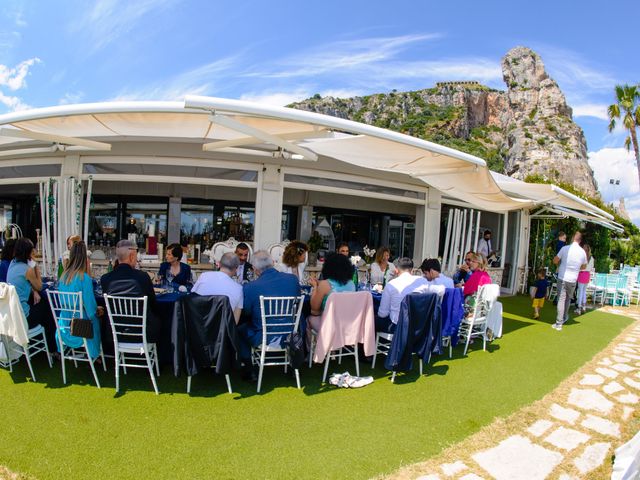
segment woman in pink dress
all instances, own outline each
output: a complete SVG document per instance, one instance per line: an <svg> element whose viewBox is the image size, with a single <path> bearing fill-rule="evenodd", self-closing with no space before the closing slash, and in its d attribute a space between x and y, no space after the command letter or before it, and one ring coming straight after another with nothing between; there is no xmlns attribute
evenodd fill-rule
<svg viewBox="0 0 640 480"><path fill-rule="evenodd" d="M471 260L469 263L469 267L472 273L469 279L464 284L463 293L465 298L472 295L475 295L479 288L483 285L493 283L489 275L486 271L487 266L487 262L484 256L478 253L471 254Z"/></svg>

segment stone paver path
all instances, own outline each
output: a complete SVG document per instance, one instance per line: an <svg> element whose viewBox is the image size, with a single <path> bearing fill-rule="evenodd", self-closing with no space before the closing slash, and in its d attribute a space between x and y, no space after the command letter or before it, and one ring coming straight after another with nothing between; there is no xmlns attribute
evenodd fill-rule
<svg viewBox="0 0 640 480"><path fill-rule="evenodd" d="M609 478L611 469L610 464L614 449L631 438L635 432L629 432L627 425L633 419L637 423L640 412L636 412L640 399L640 322L631 326L582 369L573 380L566 381L541 401L509 417L509 423L499 419L482 431L459 444L448 449L440 456L445 460L438 464L438 457L426 462L407 467L394 474L391 478L424 480L467 479L525 480ZM640 310L636 308L625 309L605 307L606 311L640 320ZM508 426L511 420L520 427L518 433Z"/></svg>

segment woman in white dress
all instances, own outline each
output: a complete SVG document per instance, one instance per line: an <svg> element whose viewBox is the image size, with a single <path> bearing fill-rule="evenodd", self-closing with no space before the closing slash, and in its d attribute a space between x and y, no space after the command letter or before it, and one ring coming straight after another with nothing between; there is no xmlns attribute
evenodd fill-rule
<svg viewBox="0 0 640 480"><path fill-rule="evenodd" d="M385 285L397 275L397 270L394 264L389 261L390 257L390 249L387 247L379 247L376 252L376 257L374 263L372 263L370 271L370 278L371 284L381 284Z"/></svg>
<svg viewBox="0 0 640 480"><path fill-rule="evenodd" d="M305 242L294 240L287 245L282 256L282 262L276 265L276 269L282 272L296 275L301 282L304 278L304 272L305 272L308 247Z"/></svg>

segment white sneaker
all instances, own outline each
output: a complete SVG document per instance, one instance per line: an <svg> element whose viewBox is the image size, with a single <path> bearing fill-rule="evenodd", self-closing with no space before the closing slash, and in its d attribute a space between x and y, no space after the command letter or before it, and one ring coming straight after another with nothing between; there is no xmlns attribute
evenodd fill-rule
<svg viewBox="0 0 640 480"><path fill-rule="evenodd" d="M555 322L552 326L555 330L560 331L562 330L562 325L557 325Z"/></svg>

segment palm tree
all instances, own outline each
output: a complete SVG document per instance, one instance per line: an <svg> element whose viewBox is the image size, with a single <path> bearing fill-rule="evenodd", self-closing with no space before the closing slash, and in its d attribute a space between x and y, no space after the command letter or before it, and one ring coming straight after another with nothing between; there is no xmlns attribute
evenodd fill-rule
<svg viewBox="0 0 640 480"><path fill-rule="evenodd" d="M616 119L622 118L622 122L625 128L629 131L629 135L625 140L624 144L628 151L633 144L638 174L640 184L640 152L636 132L636 128L640 123L640 91L639 86L630 86L626 84L621 86L615 86L616 102L608 107L608 114L610 122L608 127L609 132L613 131L616 125Z"/></svg>

